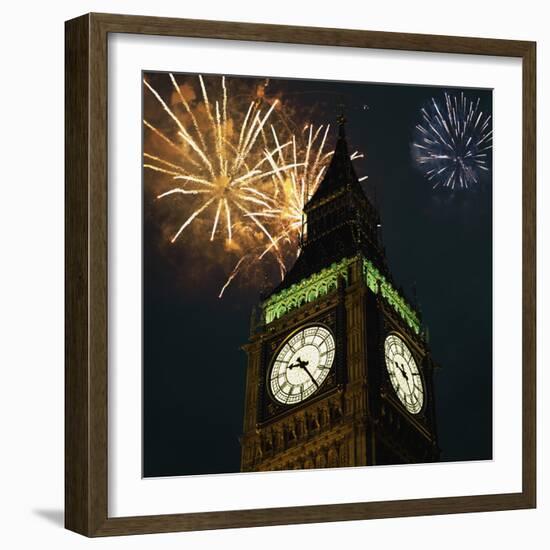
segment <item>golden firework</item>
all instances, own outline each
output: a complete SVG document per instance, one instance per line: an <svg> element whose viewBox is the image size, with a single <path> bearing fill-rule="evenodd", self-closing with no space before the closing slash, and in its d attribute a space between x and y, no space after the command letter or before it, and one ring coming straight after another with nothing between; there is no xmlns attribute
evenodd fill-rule
<svg viewBox="0 0 550 550"><path fill-rule="evenodd" d="M259 102L251 102L239 132L232 131L234 124L229 122L227 116L227 88L224 76L222 79L223 99L211 105L202 76L198 76L207 120L205 128L200 125L197 117L184 97L174 76L170 74L170 78L191 121L191 128L187 128L155 89L144 79L144 83L176 125L179 143L175 142L145 119L144 125L176 150L189 152L185 158L185 163L177 164L145 152L144 157L149 160L144 164L145 168L171 175L178 185L158 195L157 199L176 194L203 196L203 202L187 217L170 240L174 243L183 230L187 227L201 214L210 208L214 212L210 240L214 239L221 218L225 218L225 226L228 239L232 239L232 218L236 215L245 215L264 233L271 242L275 242L271 234L250 209L251 207L270 208L270 197L260 189L267 178L295 167L291 164L279 165L273 159L288 143L280 145L271 150L264 149L258 138L277 104L277 100L263 113Z"/></svg>
<svg viewBox="0 0 550 550"><path fill-rule="evenodd" d="M184 202L183 220L169 238L173 244L184 230L200 219L207 222L208 231L204 233L204 224L200 225L198 240L224 238L226 253L236 256L234 266L220 293L220 297L237 274L256 264L267 256L276 259L281 279L300 251L304 205L319 185L333 151L326 151L330 126L306 124L301 132L292 131L288 123L282 123L280 100L266 100L264 87L259 87L255 97L244 104L231 98L225 76L221 78L220 86L213 95L200 74L197 78L199 94L190 94L188 81L182 88L173 74L168 74L174 95L171 107L146 79L143 83L167 115L170 123L168 131L144 119L144 126L160 144L173 152L170 156L144 151L144 168L170 177L171 187L156 194L157 199L185 195L191 200ZM355 152L351 160L363 156Z"/></svg>

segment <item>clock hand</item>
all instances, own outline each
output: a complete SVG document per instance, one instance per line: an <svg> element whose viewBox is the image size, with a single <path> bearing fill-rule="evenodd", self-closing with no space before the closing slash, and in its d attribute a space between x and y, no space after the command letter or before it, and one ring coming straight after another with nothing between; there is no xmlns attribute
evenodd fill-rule
<svg viewBox="0 0 550 550"><path fill-rule="evenodd" d="M288 369L298 368L302 368L302 365L300 359L298 358L296 362L297 363L291 364L288 367Z"/></svg>
<svg viewBox="0 0 550 550"><path fill-rule="evenodd" d="M317 388L319 387L318 383L317 382L307 367L309 363L309 361L303 360L302 361L300 357L297 357L296 361L297 362L288 366L288 369L290 369L298 367L303 369L308 375Z"/></svg>
<svg viewBox="0 0 550 550"><path fill-rule="evenodd" d="M303 368L309 376L314 384L318 389L319 386L317 382L310 372L308 368L304 366ZM306 363L307 365L307 362Z"/></svg>
<svg viewBox="0 0 550 550"><path fill-rule="evenodd" d="M398 361L394 361L394 362L396 366L399 370L406 380L408 380L408 377L405 371L397 362Z"/></svg>
<svg viewBox="0 0 550 550"><path fill-rule="evenodd" d="M408 389L409 393L411 393L411 386L409 382L409 377L406 372L405 369L398 364L397 361L394 361L395 364L403 376L406 382Z"/></svg>
<svg viewBox="0 0 550 550"><path fill-rule="evenodd" d="M294 364L289 365L288 368L290 369L298 367L303 368L310 362L308 361L304 361L298 356L296 360L296 363Z"/></svg>

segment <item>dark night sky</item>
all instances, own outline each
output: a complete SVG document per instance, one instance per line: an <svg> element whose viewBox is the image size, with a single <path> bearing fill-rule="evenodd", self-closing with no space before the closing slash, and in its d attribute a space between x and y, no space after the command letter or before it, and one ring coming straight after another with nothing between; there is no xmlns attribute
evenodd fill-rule
<svg viewBox="0 0 550 550"><path fill-rule="evenodd" d="M313 106L316 123L334 123L340 103L345 106L349 148L366 153L366 159L356 163L358 174L369 176L363 188L378 207L383 221L382 235L391 272L410 297L415 286L424 321L428 328L433 357L441 367L435 374L437 415L442 460L475 460L492 458L492 201L490 180L478 188L454 193L432 189L412 162L411 145L414 127L419 121L419 111L431 97L441 98L444 90L430 87L271 79L268 90L270 94L283 93L284 100L304 111ZM188 252L186 245L194 234L184 232L175 245L167 246L156 203L147 191L148 175L144 178L144 254L143 383L144 476L156 476L232 472L239 471L240 451L238 439L241 432L245 383L246 355L239 347L247 341L251 307L258 299L259 289L232 285L222 300L216 297L225 275L220 265ZM481 97L481 109L491 113L491 90L469 90L471 96ZM170 92L167 74L148 75L161 94ZM199 270L205 274L201 284L185 283L186 274Z"/></svg>

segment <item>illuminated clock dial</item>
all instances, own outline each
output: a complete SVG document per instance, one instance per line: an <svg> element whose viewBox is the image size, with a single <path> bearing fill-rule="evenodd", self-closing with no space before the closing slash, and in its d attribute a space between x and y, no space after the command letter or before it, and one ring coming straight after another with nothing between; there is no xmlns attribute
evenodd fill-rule
<svg viewBox="0 0 550 550"><path fill-rule="evenodd" d="M384 348L385 348L385 361L388 373L393 387L400 401L410 413L417 414L421 411L424 401L424 389L421 376L415 360L411 352L403 340L396 334L391 334L386 337Z"/></svg>
<svg viewBox="0 0 550 550"><path fill-rule="evenodd" d="M318 390L327 377L333 365L335 353L335 342L333 334L326 328L319 325L309 326L294 333L283 343L273 362L268 375L271 392L276 401L285 404L296 404L308 398Z"/></svg>

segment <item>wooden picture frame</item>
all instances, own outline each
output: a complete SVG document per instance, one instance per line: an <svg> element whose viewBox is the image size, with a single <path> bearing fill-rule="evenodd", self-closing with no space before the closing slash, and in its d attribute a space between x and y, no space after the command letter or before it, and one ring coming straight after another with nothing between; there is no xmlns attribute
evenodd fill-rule
<svg viewBox="0 0 550 550"><path fill-rule="evenodd" d="M65 528L89 536L102 536L382 518L532 508L536 506L536 350L535 339L536 317L536 213L536 158L535 135L536 111L536 45L532 42L504 40L224 22L103 14L89 14L66 22L65 175L66 200L65 213L66 257L65 462ZM522 205L523 220L522 409L522 491L517 493L292 507L131 517L108 517L108 499L107 320L108 269L107 262L107 33L120 33L337 46L512 57L521 59L523 72Z"/></svg>

